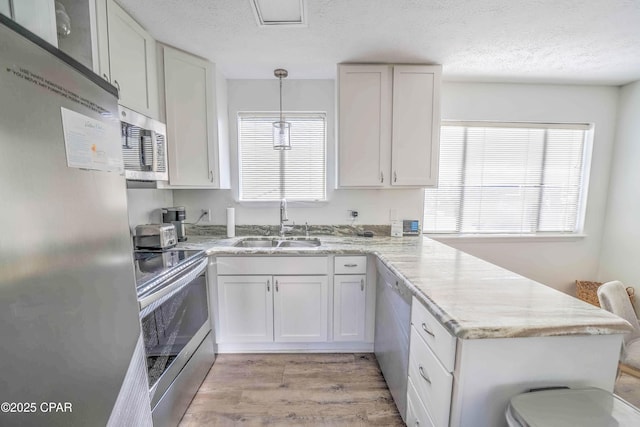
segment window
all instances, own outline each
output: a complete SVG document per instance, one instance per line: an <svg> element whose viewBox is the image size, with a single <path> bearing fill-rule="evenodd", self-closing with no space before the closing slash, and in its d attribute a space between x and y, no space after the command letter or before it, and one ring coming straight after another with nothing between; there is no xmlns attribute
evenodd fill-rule
<svg viewBox="0 0 640 427"><path fill-rule="evenodd" d="M528 234L550 232L572 233L579 232L587 147L588 125L560 125L521 123L451 122L441 127L439 187L425 190L424 233Z"/></svg>
<svg viewBox="0 0 640 427"><path fill-rule="evenodd" d="M322 201L326 199L326 115L322 113L287 113L285 119L291 123L291 150L279 151L273 149L272 140L272 122L279 120L279 113L239 113L238 121L240 200L247 201L273 201L283 199L305 201Z"/></svg>

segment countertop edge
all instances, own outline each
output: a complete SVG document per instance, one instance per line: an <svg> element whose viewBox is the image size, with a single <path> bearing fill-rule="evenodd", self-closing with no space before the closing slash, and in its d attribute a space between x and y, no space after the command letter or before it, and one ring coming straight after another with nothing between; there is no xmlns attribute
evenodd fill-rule
<svg viewBox="0 0 640 427"><path fill-rule="evenodd" d="M363 247L350 247L280 248L244 248L231 246L243 237L235 238L220 238L221 242L217 244L211 243L205 250L207 256L277 255L290 256L300 255L304 256L323 255L374 255L401 280L402 285L426 307L445 327L448 331L458 338L463 339L487 339L510 338L545 337L624 334L632 329L630 324L621 318L607 322L598 323L539 327L514 327L484 326L466 327L453 318L432 299L410 281L395 265L376 249Z"/></svg>

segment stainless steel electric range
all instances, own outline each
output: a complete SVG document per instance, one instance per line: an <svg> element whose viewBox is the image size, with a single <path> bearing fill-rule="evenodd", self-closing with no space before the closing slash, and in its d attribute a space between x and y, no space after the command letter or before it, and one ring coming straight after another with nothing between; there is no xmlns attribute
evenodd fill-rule
<svg viewBox="0 0 640 427"><path fill-rule="evenodd" d="M136 285L145 347L149 386L154 426L176 426L215 360L211 329L207 275L208 259L203 251L176 249L159 251L135 251Z"/></svg>

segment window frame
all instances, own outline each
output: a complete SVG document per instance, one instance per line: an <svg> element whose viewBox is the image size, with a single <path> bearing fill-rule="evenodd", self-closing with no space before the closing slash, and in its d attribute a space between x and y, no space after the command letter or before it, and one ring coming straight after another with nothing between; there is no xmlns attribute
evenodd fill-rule
<svg viewBox="0 0 640 427"><path fill-rule="evenodd" d="M238 178L237 203L256 207L265 206L272 206L280 203L280 199L263 200L259 199L243 199L243 177L241 125L242 117L266 118L271 122L279 121L280 117L280 111L237 111L236 118L237 158L236 162L238 169ZM324 181L322 187L324 198L315 200L286 198L287 202L290 202L290 206L312 206L328 203L328 166L327 162L328 152L328 140L327 135L328 123L328 115L326 111L283 111L284 120L290 119L316 117L321 118L323 122L323 133L324 137L323 146L323 156L324 160L322 165L324 172ZM279 157L280 173L283 178L283 165L285 157L285 152L290 150L280 150ZM292 139L291 150L295 150L295 144Z"/></svg>
<svg viewBox="0 0 640 427"><path fill-rule="evenodd" d="M589 183L595 126L593 123L568 122L563 123L545 122L535 122L513 121L508 122L475 120L441 120L441 126L514 128L527 129L571 129L584 131L583 151L582 155L581 188L578 198L576 217L576 228L572 231L538 231L529 233L505 232L478 233L474 232L434 232L425 230L425 222L426 192L430 188L425 188L423 203L422 222L422 234L434 239L445 241L459 242L485 240L502 243L511 242L536 240L541 241L555 241L580 240L587 236L584 229L585 225L586 209L589 190Z"/></svg>

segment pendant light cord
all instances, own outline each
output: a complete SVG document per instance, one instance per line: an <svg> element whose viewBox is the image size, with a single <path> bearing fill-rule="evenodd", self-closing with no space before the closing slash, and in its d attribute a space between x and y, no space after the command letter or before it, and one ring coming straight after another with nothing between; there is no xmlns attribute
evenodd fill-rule
<svg viewBox="0 0 640 427"><path fill-rule="evenodd" d="M282 77L279 77L280 91L280 121L282 124L283 120L282 101Z"/></svg>

